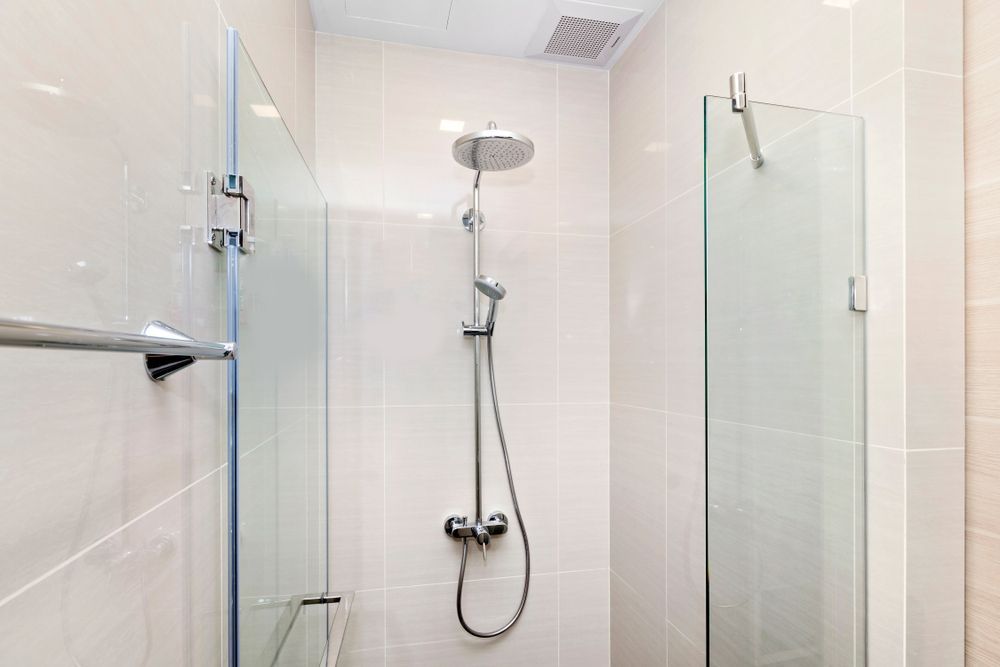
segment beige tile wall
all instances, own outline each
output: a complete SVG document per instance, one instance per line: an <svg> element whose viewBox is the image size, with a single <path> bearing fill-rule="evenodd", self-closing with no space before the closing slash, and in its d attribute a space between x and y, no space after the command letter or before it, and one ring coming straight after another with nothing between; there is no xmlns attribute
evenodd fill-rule
<svg viewBox="0 0 1000 667"><path fill-rule="evenodd" d="M726 95L729 74L746 70L751 99L859 114L866 120L868 263L872 307L867 316L867 442L869 446L869 648L872 665L962 664L962 542L953 527L962 523L964 423L964 335L962 322L964 246L962 227L962 2L908 0L845 2L669 0L611 72L611 270L612 535L621 521L628 526L636 496L657 511L665 507L665 539L651 538L643 553L611 551L612 661L628 665L640 649L677 665L700 664L705 648L704 585L693 573L704 563L703 538L686 527L704 525L702 235L702 95ZM626 600L645 591L631 575L651 553L667 571L665 599L649 600L644 624L616 619ZM633 486L615 486L615 465L660 467L665 460L665 472L639 476ZM933 517L907 510L934 505ZM659 449L645 444L660 437Z"/></svg>
<svg viewBox="0 0 1000 667"><path fill-rule="evenodd" d="M361 591L341 664L458 665L472 664L599 665L608 664L608 427L608 228L608 73L536 62L452 52L320 34L317 43L318 175L330 204L330 385L331 425L330 438L332 587ZM486 643L463 634L455 615L455 595L461 545L443 535L444 517L474 512L471 350L459 329L471 308L471 239L459 221L470 202L473 173L454 163L450 145L460 134L441 130L441 120L465 122L464 132L479 130L490 120L531 137L537 149L533 161L521 169L482 176L482 207L489 221L482 237L482 267L507 287L496 330L497 381L513 466L532 549L532 584L524 617L506 637ZM516 529L492 544L487 565L471 554L465 598L468 618L476 627L497 627L516 609L524 559ZM489 405L484 415L484 509L512 513Z"/></svg>
<svg viewBox="0 0 1000 667"><path fill-rule="evenodd" d="M0 7L0 122L5 129L0 170L6 202L0 215L0 274L6 287L0 316L135 332L149 319L162 319L201 339L221 339L224 329L218 256L203 243L206 207L201 173L223 169L224 21L218 5L210 0L152 3L123 0L94 4L41 1L3 3ZM225 488L224 365L204 362L161 384L149 383L136 356L9 349L0 353L5 371L0 386L0 477L0 653L0 664L211 665L223 660L223 493ZM304 66L282 72L261 61L268 84L290 76L303 101L278 101L287 117L298 113L299 140L311 143L311 33L305 1L292 8L302 19L285 55ZM250 24L259 13L292 5L277 2L225 3ZM254 54L264 37L247 36Z"/></svg>
<svg viewBox="0 0 1000 667"><path fill-rule="evenodd" d="M1000 365L996 350L1000 323L1000 206L1000 165L997 161L1000 116L995 103L1000 86L1000 54L995 35L1000 26L1000 5L985 0L967 0L965 21L966 221L967 265L967 398L966 591L966 648L968 665L990 665L1000 663L1000 506Z"/></svg>

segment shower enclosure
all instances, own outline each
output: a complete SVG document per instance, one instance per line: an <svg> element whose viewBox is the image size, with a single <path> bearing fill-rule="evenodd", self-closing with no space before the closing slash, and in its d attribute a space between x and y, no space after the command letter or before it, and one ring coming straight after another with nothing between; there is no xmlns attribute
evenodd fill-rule
<svg viewBox="0 0 1000 667"><path fill-rule="evenodd" d="M235 31L228 32L227 174L209 177L210 203L216 223L207 240L220 250L220 265L226 265L228 337L239 344L239 357L231 366L228 379L229 415L229 636L231 665L320 665L325 653L330 622L344 623L349 597L327 596L326 289L326 202Z"/></svg>
<svg viewBox="0 0 1000 667"><path fill-rule="evenodd" d="M864 275L863 122L854 116L749 102L741 75L734 80L733 98L705 98L705 160L708 638L710 665L764 664L863 665L865 661L864 378L864 311L867 307Z"/></svg>

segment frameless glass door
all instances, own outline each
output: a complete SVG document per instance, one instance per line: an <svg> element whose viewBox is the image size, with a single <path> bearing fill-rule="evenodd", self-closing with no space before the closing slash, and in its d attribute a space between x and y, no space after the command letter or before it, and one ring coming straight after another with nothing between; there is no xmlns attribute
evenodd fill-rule
<svg viewBox="0 0 1000 667"><path fill-rule="evenodd" d="M765 162L755 170L749 158L748 129L728 98L705 99L706 328L708 505L709 661L711 665L864 665L865 656L864 617L864 317L850 308L849 279L863 275L863 125L857 117L756 103L751 105Z"/></svg>
<svg viewBox="0 0 1000 667"><path fill-rule="evenodd" d="M319 665L326 645L328 619L323 605L302 607L302 597L325 593L327 580L326 417L326 203L305 162L242 45L232 32L230 38L231 79L229 93L236 107L230 108L229 171L240 176L253 210L253 227L243 252L229 249L231 292L230 315L235 318L240 353L231 391L235 390L237 448L235 565L231 582L236 591L238 660L241 667L264 665Z"/></svg>

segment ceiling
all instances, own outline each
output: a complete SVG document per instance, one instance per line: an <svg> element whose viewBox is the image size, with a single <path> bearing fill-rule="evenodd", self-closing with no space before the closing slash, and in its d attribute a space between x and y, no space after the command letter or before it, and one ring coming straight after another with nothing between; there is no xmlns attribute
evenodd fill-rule
<svg viewBox="0 0 1000 667"><path fill-rule="evenodd" d="M534 46L541 39L546 42L552 30L546 32L550 18L559 13L573 15L610 13L621 16L623 10L634 10L642 13L635 25L624 39L614 47L603 67L611 67L663 0L608 0L598 3L581 0L310 0L317 31L386 41L519 58L538 51Z"/></svg>

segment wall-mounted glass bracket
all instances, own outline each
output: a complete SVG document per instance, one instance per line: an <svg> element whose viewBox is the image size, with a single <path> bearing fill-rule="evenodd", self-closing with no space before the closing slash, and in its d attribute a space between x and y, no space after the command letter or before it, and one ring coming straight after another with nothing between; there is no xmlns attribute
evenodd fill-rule
<svg viewBox="0 0 1000 667"><path fill-rule="evenodd" d="M753 112L747 93L746 84L746 77L744 72L737 72L732 74L729 81L730 87L730 95L733 112L739 114L743 123L749 149L751 166L755 169L759 169L764 163Z"/></svg>
<svg viewBox="0 0 1000 667"><path fill-rule="evenodd" d="M228 244L231 237L242 253L252 254L255 250L253 189L242 176L227 175L223 181L211 173L207 173L208 210L207 243L217 250L223 251Z"/></svg>
<svg viewBox="0 0 1000 667"><path fill-rule="evenodd" d="M849 278L849 306L850 310L858 312L866 312L868 309L868 288L866 276L853 276Z"/></svg>

